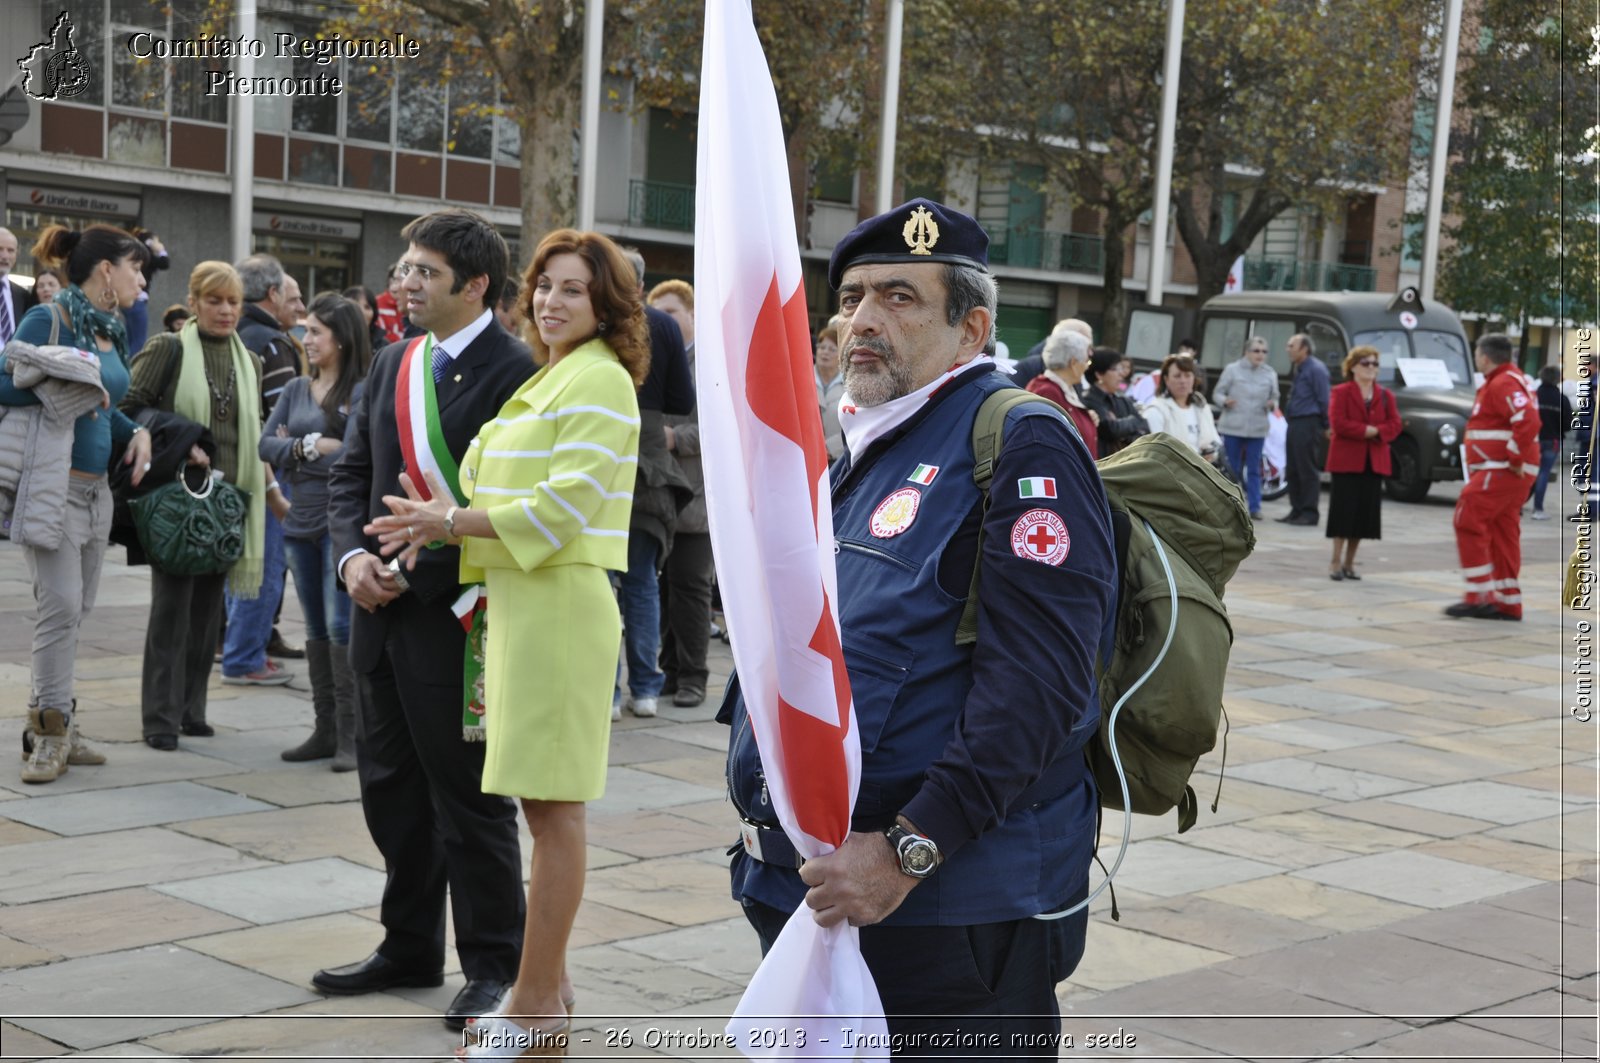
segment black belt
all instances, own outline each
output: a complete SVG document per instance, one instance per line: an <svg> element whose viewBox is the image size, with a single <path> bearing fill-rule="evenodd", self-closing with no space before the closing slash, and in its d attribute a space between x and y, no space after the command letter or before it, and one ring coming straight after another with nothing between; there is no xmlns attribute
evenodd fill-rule
<svg viewBox="0 0 1600 1063"><path fill-rule="evenodd" d="M806 859L800 855L787 835L781 827L758 824L742 818L739 822L741 842L729 850L729 855L741 849L753 859L776 866L798 869ZM894 817L863 817L852 818L851 831L864 833L885 831L895 823Z"/></svg>

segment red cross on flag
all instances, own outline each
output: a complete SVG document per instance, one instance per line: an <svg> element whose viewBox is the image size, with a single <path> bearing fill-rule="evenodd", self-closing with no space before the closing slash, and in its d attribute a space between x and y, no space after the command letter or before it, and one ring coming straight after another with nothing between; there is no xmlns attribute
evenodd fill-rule
<svg viewBox="0 0 1600 1063"><path fill-rule="evenodd" d="M831 851L846 840L860 776L860 744L841 647L826 453L815 392L808 324L785 151L775 91L753 22L750 0L707 0L699 114L695 274L698 398L711 536L740 685L774 808L795 849L808 859ZM858 930L843 924L823 930L802 904L758 968L726 1030L750 1059L814 1055L837 1040L841 1025L882 1035L866 1043L888 1043L882 1003L860 952ZM770 1035L779 1025L791 1034L781 1039Z"/></svg>

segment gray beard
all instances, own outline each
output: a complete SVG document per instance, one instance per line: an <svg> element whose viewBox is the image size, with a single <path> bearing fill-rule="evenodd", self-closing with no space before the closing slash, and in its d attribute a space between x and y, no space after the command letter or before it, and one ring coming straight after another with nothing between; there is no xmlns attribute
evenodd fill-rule
<svg viewBox="0 0 1600 1063"><path fill-rule="evenodd" d="M860 407L875 407L909 394L914 390L911 368L899 359L888 345L858 340L841 351L845 389L853 402ZM861 347L880 356L875 368L869 369L851 362L850 354Z"/></svg>

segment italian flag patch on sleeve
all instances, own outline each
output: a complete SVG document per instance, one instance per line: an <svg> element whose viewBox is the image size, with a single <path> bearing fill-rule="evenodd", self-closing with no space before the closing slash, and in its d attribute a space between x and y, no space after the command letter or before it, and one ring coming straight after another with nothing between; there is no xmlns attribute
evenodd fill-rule
<svg viewBox="0 0 1600 1063"><path fill-rule="evenodd" d="M1018 480L1018 490L1020 498L1057 498L1056 480L1052 477L1031 477Z"/></svg>

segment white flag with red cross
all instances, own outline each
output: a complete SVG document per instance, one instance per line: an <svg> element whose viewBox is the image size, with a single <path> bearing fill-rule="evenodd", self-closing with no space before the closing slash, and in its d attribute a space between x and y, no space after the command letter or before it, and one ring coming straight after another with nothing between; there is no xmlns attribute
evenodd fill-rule
<svg viewBox="0 0 1600 1063"><path fill-rule="evenodd" d="M747 0L707 0L699 114L695 269L697 370L701 440L712 543L740 686L777 818L798 852L807 859L831 852L846 840L860 776L860 743L841 646L826 451L815 391L809 330L784 144L775 92ZM860 952L858 930L845 924L821 929L801 904L757 970L726 1030L749 1058L789 1058L834 1054L843 1026L865 1035L887 1035L881 1000Z"/></svg>

